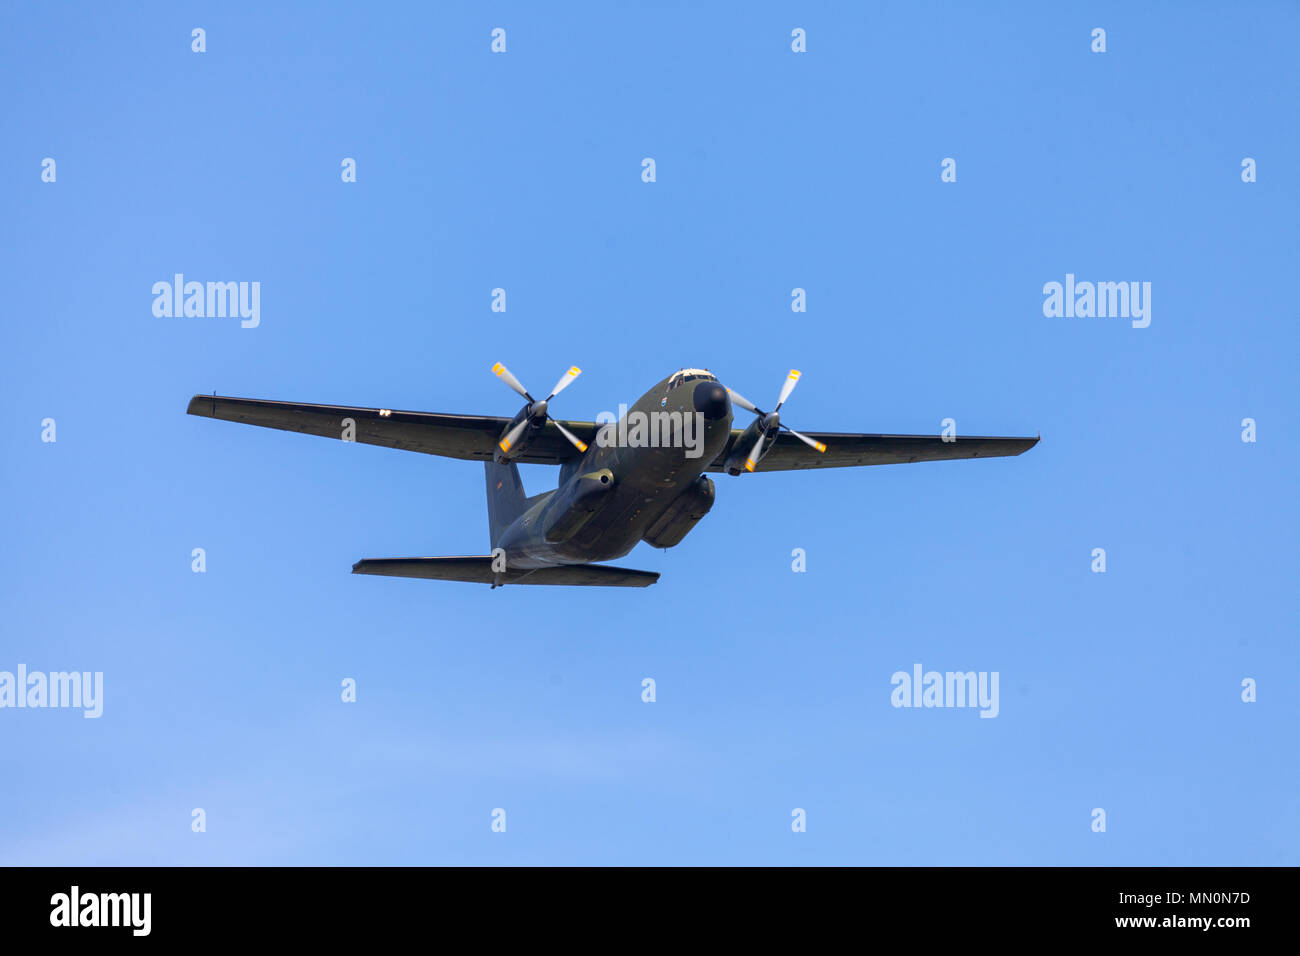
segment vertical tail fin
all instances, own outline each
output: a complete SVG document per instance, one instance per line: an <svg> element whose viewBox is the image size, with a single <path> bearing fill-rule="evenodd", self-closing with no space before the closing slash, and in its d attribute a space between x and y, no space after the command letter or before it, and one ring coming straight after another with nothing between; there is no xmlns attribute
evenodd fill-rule
<svg viewBox="0 0 1300 956"><path fill-rule="evenodd" d="M489 460L485 462L487 504L491 548L496 547L504 530L526 510L527 500L516 464L512 462L504 465Z"/></svg>

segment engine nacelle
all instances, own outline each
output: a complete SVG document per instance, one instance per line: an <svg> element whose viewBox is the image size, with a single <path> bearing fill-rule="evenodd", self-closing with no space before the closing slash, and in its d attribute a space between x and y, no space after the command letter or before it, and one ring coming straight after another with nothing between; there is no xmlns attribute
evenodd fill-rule
<svg viewBox="0 0 1300 956"><path fill-rule="evenodd" d="M668 509L652 524L643 537L644 542L658 548L667 548L677 545L710 510L715 498L715 485L707 475L701 475L669 505Z"/></svg>
<svg viewBox="0 0 1300 956"><path fill-rule="evenodd" d="M776 428L772 429L766 437L762 448L756 450L754 445L761 427L762 419L755 419L734 442L723 467L724 471L734 476L746 471L746 460L752 456L756 464L771 449L776 437Z"/></svg>
<svg viewBox="0 0 1300 956"><path fill-rule="evenodd" d="M518 459L531 443L542 431L546 423L545 413L530 419L528 425L507 451L502 448L500 443L504 441L511 431L520 421L529 416L530 406L525 406L505 427L498 437L498 442L493 459L499 464L505 464Z"/></svg>
<svg viewBox="0 0 1300 956"><path fill-rule="evenodd" d="M612 472L607 468L577 476L556 493L547 509L545 517L545 540L552 543L568 540L584 526L606 501L615 484Z"/></svg>

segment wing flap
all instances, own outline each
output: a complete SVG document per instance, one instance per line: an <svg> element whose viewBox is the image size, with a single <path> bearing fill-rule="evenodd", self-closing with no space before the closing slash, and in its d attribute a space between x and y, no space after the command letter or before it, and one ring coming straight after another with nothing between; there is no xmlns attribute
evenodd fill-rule
<svg viewBox="0 0 1300 956"><path fill-rule="evenodd" d="M492 570L492 555L480 556L394 558L366 559L353 565L353 573L492 584L497 582L497 576ZM499 575L501 584L568 586L647 587L658 581L659 573L594 564L549 567L532 570L510 570Z"/></svg>

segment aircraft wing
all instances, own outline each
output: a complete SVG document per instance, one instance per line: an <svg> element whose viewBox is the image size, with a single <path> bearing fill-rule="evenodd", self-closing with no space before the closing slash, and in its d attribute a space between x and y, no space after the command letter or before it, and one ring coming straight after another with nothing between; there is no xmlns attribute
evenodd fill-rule
<svg viewBox="0 0 1300 956"><path fill-rule="evenodd" d="M1037 444L1039 438L991 437L972 437L958 436L947 442L937 435L898 435L803 432L809 437L826 445L826 451L822 454L782 430L773 445L757 465L756 472L874 465L971 458L1016 456ZM735 441L743 434L741 430L733 429L728 443L706 470L720 473Z"/></svg>
<svg viewBox="0 0 1300 956"><path fill-rule="evenodd" d="M188 405L188 414L338 439L344 438L345 418L353 421L356 442L460 459L483 460L493 457L499 436L512 419L493 416L473 416L332 405L307 404L195 394ZM523 463L558 464L580 456L576 448L548 421L541 432L515 460ZM597 423L562 421L563 425L588 444L594 441Z"/></svg>

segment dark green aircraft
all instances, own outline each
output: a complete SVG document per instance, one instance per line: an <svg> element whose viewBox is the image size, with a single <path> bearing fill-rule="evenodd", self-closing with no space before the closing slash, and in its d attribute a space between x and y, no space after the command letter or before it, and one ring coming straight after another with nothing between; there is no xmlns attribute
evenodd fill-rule
<svg viewBox="0 0 1300 956"><path fill-rule="evenodd" d="M801 373L791 370L772 411L766 413L724 385L707 369L682 369L661 381L618 417L596 422L558 421L549 417L549 403L581 373L571 367L545 399L537 400L500 362L492 370L528 403L511 419L195 395L189 403L190 414L454 458L484 460L491 555L365 559L353 565L353 573L505 584L645 587L656 582L659 573L596 564L628 554L640 540L662 549L677 545L712 507L716 488L705 472L730 474L1020 455L1039 439L795 432L780 421L780 412ZM521 462L560 465L558 488L530 497L525 494L516 464ZM756 415L744 430L731 428L733 404Z"/></svg>

